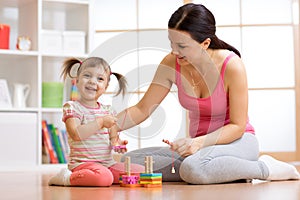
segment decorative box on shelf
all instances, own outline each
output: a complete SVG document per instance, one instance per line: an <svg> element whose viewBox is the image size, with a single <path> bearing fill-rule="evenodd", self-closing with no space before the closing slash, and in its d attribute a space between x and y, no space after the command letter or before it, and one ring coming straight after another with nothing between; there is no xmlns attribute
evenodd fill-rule
<svg viewBox="0 0 300 200"><path fill-rule="evenodd" d="M85 32L81 31L64 31L63 34L63 49L64 53L69 54L84 54L85 52Z"/></svg>
<svg viewBox="0 0 300 200"><path fill-rule="evenodd" d="M62 53L62 48L63 39L62 34L60 31L52 30L42 30L41 48L42 53L58 54Z"/></svg>

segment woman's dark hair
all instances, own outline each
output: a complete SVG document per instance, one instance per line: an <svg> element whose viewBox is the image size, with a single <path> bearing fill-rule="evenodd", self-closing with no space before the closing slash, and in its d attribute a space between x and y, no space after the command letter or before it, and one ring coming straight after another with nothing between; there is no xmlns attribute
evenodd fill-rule
<svg viewBox="0 0 300 200"><path fill-rule="evenodd" d="M126 92L127 83L126 78L122 75L118 73L114 72L112 72L110 67L108 63L102 58L98 57L90 57L82 61L76 58L67 58L64 62L62 68L61 76L65 81L67 77L74 78L79 77L80 73L81 73L82 69L89 67L101 67L105 70L104 71L111 75L113 75L117 78L119 85L119 89L116 94L116 96L120 94L122 91L122 95L124 96ZM73 68L76 64L80 66L77 69L76 76L72 76L72 70ZM110 80L110 75L108 78L108 84Z"/></svg>
<svg viewBox="0 0 300 200"><path fill-rule="evenodd" d="M240 58L241 56L240 52L237 49L223 41L218 38L215 34L216 30L216 26L215 19L212 13L202 4L198 4L188 3L178 8L172 15L168 23L168 27L171 29L188 32L195 41L202 43L205 39L210 38L211 42L209 48L216 49L227 49L232 51L236 53Z"/></svg>

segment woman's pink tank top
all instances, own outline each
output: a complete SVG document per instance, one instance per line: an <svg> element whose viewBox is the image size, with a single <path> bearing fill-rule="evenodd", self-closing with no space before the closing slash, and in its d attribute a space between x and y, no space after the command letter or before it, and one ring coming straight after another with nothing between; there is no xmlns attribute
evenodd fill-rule
<svg viewBox="0 0 300 200"><path fill-rule="evenodd" d="M235 56L235 54L231 54L227 56L222 66L220 75L220 79L219 79L215 89L210 97L204 98L197 98L187 95L182 85L180 65L176 62L176 84L178 88L178 95L179 101L182 106L189 111L189 121L190 119L189 133L192 138L210 133L220 128L225 125L230 123L229 112L229 99L224 87L224 76L227 64L231 57ZM254 134L254 129L247 119L247 124L245 132L249 132Z"/></svg>

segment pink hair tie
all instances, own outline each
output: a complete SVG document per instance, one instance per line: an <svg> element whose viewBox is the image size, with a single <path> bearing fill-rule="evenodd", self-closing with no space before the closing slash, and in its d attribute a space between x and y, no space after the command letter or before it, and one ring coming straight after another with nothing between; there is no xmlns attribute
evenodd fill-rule
<svg viewBox="0 0 300 200"><path fill-rule="evenodd" d="M112 73L114 72L110 72L110 75L114 74Z"/></svg>

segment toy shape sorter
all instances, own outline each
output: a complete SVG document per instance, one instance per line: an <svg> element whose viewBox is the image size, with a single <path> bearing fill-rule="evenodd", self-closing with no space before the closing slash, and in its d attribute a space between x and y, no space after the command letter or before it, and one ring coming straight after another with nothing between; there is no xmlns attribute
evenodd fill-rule
<svg viewBox="0 0 300 200"><path fill-rule="evenodd" d="M120 176L120 186L125 187L161 187L162 185L162 173L153 173L153 160L152 156L146 156L145 159L145 173L135 174L131 174L130 169L130 157L126 157L125 160L125 170L126 174Z"/></svg>

